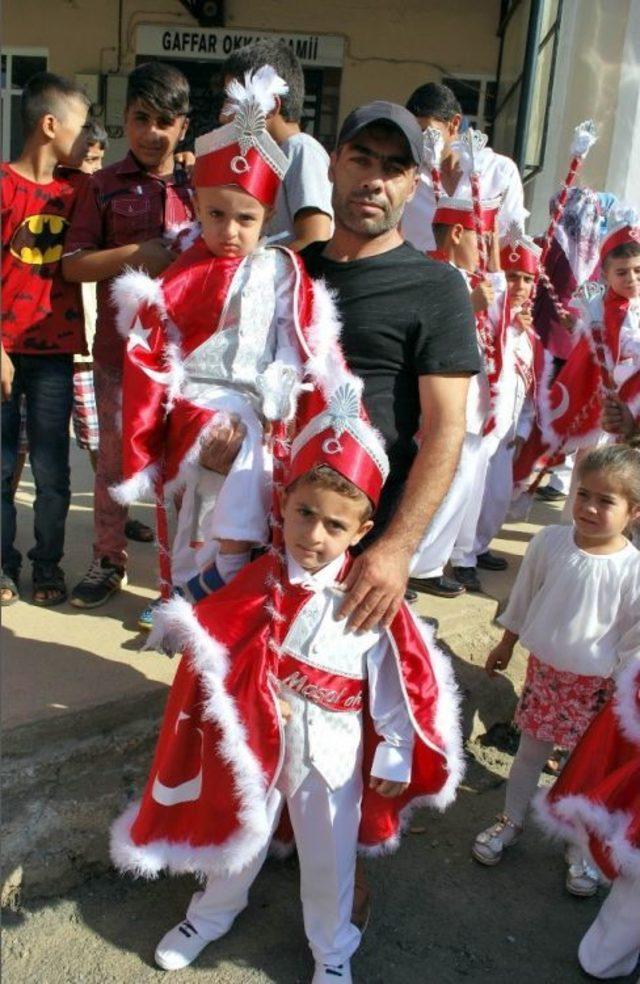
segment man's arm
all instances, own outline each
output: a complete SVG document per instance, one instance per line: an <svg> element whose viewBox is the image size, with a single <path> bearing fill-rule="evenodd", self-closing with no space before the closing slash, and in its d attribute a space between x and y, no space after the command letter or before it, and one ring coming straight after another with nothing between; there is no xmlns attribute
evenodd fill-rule
<svg viewBox="0 0 640 984"><path fill-rule="evenodd" d="M469 375L463 374L420 376L419 386L422 421L422 438L420 447L411 469L400 501L389 525L381 537L356 560L346 582L347 596L341 612L341 617L349 617L350 627L366 631L379 623L386 627L391 623L402 602L409 574L410 561L435 513L447 493L456 469L465 432L465 415Z"/></svg>
<svg viewBox="0 0 640 984"><path fill-rule="evenodd" d="M311 243L315 242L326 241L330 238L332 222L331 217L319 209L313 208L304 208L296 213L294 220L294 240L286 245L293 251L298 252Z"/></svg>

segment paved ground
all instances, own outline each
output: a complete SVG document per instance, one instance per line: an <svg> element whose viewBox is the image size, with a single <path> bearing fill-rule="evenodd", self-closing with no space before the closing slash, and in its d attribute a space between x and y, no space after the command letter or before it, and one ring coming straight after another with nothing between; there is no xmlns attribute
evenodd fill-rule
<svg viewBox="0 0 640 984"><path fill-rule="evenodd" d="M578 940L597 911L598 900L574 900L562 892L563 866L558 849L546 843L533 826L497 869L484 869L469 859L471 838L500 808L510 755L469 741L470 767L456 804L443 816L423 815L424 832L407 835L398 856L368 865L375 896L373 920L354 963L355 980L376 984L452 984L469 980L473 984L578 984L585 979L574 960ZM130 588L93 615L75 612L69 605L42 611L24 601L3 612L6 656L3 693L5 729L52 720L52 724L115 700L165 688L176 665L154 654L140 653L134 617L148 598L154 596L154 548L132 545ZM18 912L5 913L3 940L3 973L10 984L112 984L160 981L164 975L152 967L153 948L160 935L180 917L194 885L191 879L162 879L150 884L105 875L58 899L36 900ZM256 884L249 907L226 939L209 948L197 965L179 975L185 984L212 979L220 984L292 984L310 979L311 964L302 929L297 894L296 861L268 862ZM477 736L496 721L497 708L511 707L524 669L523 653L515 662L510 678L491 685L480 668L497 630L490 625L498 602L504 599L526 544L539 523L555 520L558 508L536 505L531 523L505 527L498 545L512 563L509 574L482 577L488 594L452 602L422 598L418 610L439 620L441 638L455 651L454 665L464 688L467 733ZM91 537L90 475L83 455L74 454L74 493L65 562L70 585L81 575L89 560ZM20 540L28 544L31 492L29 472L20 490ZM135 514L151 522L151 509L138 507Z"/></svg>

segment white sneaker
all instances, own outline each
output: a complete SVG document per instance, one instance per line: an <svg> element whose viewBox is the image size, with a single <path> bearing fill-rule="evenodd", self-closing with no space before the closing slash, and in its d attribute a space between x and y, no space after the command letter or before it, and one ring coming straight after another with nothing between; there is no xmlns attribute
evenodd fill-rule
<svg viewBox="0 0 640 984"><path fill-rule="evenodd" d="M522 828L504 814L497 816L497 822L477 835L472 848L472 858L485 865L492 866L499 863L505 848L517 842L522 832Z"/></svg>
<svg viewBox="0 0 640 984"><path fill-rule="evenodd" d="M182 970L191 964L211 941L200 936L188 920L184 920L165 934L157 946L155 951L154 958L157 965L164 970Z"/></svg>
<svg viewBox="0 0 640 984"><path fill-rule="evenodd" d="M352 984L352 978L349 960L339 965L333 965L322 963L316 963L313 977L312 984Z"/></svg>

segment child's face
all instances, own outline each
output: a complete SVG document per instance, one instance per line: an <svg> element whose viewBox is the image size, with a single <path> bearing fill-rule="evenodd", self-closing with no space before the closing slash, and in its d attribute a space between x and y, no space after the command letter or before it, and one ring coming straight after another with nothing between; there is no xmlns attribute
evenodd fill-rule
<svg viewBox="0 0 640 984"><path fill-rule="evenodd" d="M255 250L259 242L268 211L263 205L246 192L235 186L219 186L210 188L197 188L195 198L197 214L202 227L202 234L209 251L216 256L243 257Z"/></svg>
<svg viewBox="0 0 640 984"><path fill-rule="evenodd" d="M283 506L284 540L288 552L301 567L311 572L315 572L328 564L358 542L371 529L373 522L362 520L363 500L355 500L333 491L302 481L290 492L284 493Z"/></svg>
<svg viewBox="0 0 640 984"><path fill-rule="evenodd" d="M59 163L71 167L79 167L86 150L86 140L84 130L87 123L88 107L84 100L74 96L70 96L60 100L60 110L57 116L49 118L50 122L46 127L48 134L51 138L54 151Z"/></svg>
<svg viewBox="0 0 640 984"><path fill-rule="evenodd" d="M601 542L621 535L629 523L640 515L640 509L631 505L621 489L620 484L602 471L594 471L585 473L579 480L573 510L573 518L576 529L583 536L593 542Z"/></svg>
<svg viewBox="0 0 640 984"><path fill-rule="evenodd" d="M619 259L609 257L605 261L603 273L607 284L614 292L625 298L630 299L640 297L640 256Z"/></svg>
<svg viewBox="0 0 640 984"><path fill-rule="evenodd" d="M457 267L471 273L477 270L479 265L478 245L476 233L472 230L465 229L462 225L457 224L451 227L449 238L450 247L447 251Z"/></svg>
<svg viewBox="0 0 640 984"><path fill-rule="evenodd" d="M153 171L161 169L171 161L177 144L184 138L188 125L188 120L184 115L172 116L166 113L159 112L143 100L137 98L125 109L124 128L131 152L145 169Z"/></svg>
<svg viewBox="0 0 640 984"><path fill-rule="evenodd" d="M512 307L521 307L531 296L534 283L534 275L520 271L506 271L505 273L508 289L508 295Z"/></svg>
<svg viewBox="0 0 640 984"><path fill-rule="evenodd" d="M87 145L85 156L84 155L80 169L85 173L92 174L100 170L102 163L105 151L98 143Z"/></svg>

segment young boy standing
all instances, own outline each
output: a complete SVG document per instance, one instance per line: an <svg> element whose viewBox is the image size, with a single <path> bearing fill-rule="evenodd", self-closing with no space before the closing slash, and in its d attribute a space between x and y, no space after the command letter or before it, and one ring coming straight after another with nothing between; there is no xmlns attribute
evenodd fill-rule
<svg viewBox="0 0 640 984"><path fill-rule="evenodd" d="M27 432L36 490L34 513L35 546L27 554L33 564L33 601L40 605L56 605L68 597L63 573L59 566L63 554L65 525L70 499L69 470L69 423L72 401L73 356L85 350L82 308L79 288L63 281L60 270L64 240L75 205L76 187L55 169L62 164L78 167L86 150L84 132L89 102L81 88L59 76L44 72L31 78L23 91L21 112L26 144L16 162L2 165L2 307L3 329L2 360L2 605L17 601L21 556L14 544L16 533L16 512L14 504L14 477L18 460L21 395L26 397Z"/></svg>
<svg viewBox="0 0 640 984"><path fill-rule="evenodd" d="M100 436L94 498L94 558L86 575L72 591L71 601L76 607L91 608L101 605L120 587L125 579L127 510L110 496L109 487L121 479L122 438L121 417L123 364L125 344L116 327L116 308L109 294L113 279L127 267L146 270L152 277L158 275L176 258L170 247L171 237L179 225L194 218L187 172L175 166L174 155L178 143L184 138L188 126L189 90L185 77L174 67L154 62L137 66L128 79L124 126L131 150L123 160L96 173L80 198L65 250L63 268L66 279L76 282L97 282L98 313L94 349L94 377Z"/></svg>
<svg viewBox="0 0 640 984"><path fill-rule="evenodd" d="M273 213L266 230L269 240L278 245L284 245L297 252L310 243L328 240L331 234L333 213L331 202L332 186L328 176L329 158L323 146L311 135L302 131L300 126L304 105L305 88L303 71L298 59L289 45L279 40L266 39L234 52L223 65L222 75L225 82L232 78L242 81L246 72L254 72L266 65L271 65L287 84L287 92L281 99L277 108L267 119L267 131L290 161L288 169L277 196Z"/></svg>
<svg viewBox="0 0 640 984"><path fill-rule="evenodd" d="M347 551L366 534L389 466L379 437L362 417L358 386L344 369L325 383L329 400L294 437L283 503L283 551L275 549L244 569L234 581L193 608L180 598L169 602L161 631L177 632L186 651L174 682L151 774L143 799L114 824L111 854L119 868L152 875L166 865L173 871L198 871L208 876L205 890L194 895L185 920L168 933L156 948L156 962L166 970L187 967L210 942L224 935L247 902L248 891L264 861L271 837L286 802L299 853L305 930L315 961L313 984L351 984L350 958L360 943L360 931L351 923L356 848L378 853L398 846L400 829L419 800L443 808L454 798L462 766L455 683L446 659L404 606L388 630L351 631L337 617L342 599L341 585L351 566Z"/></svg>
<svg viewBox="0 0 640 984"><path fill-rule="evenodd" d="M413 559L410 586L417 590L443 597L457 597L467 590L480 590L479 585L458 579L458 556L453 559L456 551L461 554L470 535L472 548L477 518L469 514L473 506L481 507L472 494L479 475L486 468L487 438L483 437L485 426L493 410L501 362L505 309L504 275L497 272L488 274L475 285L473 275L478 266L478 247L472 201L468 199L451 199L442 197L434 217L434 232L437 249L431 256L456 267L467 282L478 326L483 318L491 343L491 352L479 329L477 333L478 350L483 360L484 371L471 380L467 397L465 437L457 470L448 492L426 533ZM481 223L484 236L492 241L499 200L489 200L481 202ZM456 566L455 579L444 576L444 568L450 557Z"/></svg>

